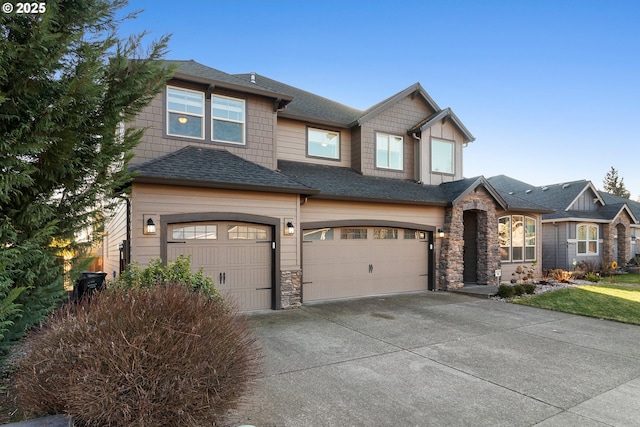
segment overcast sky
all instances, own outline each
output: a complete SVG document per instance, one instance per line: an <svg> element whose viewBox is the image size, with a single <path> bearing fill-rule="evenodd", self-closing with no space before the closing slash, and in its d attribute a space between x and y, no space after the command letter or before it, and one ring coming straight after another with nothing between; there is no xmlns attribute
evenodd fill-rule
<svg viewBox="0 0 640 427"><path fill-rule="evenodd" d="M640 0L437 1L373 0L312 1L196 0L131 0L127 10L145 9L141 16L121 27L122 35L148 30L152 39L171 32L169 59L191 59L229 73L255 72L359 109L367 108L419 81L441 108L450 107L477 139L464 150L464 172L467 177L482 175L486 177L504 174L537 186L583 179L591 180L601 190L604 177L611 167L616 168L635 201L640 195L640 139L636 128L640 119Z"/></svg>

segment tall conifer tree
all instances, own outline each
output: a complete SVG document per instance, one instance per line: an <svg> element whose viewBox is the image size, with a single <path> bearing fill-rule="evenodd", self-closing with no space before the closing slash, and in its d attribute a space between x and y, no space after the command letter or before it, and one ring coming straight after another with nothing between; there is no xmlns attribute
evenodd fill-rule
<svg viewBox="0 0 640 427"><path fill-rule="evenodd" d="M143 129L118 132L120 123L130 120L145 107L162 88L170 73L161 60L166 52L168 37L152 42L147 52L140 52L143 34L121 39L117 34L118 25L126 19L135 18L135 14L120 18L125 0L47 0L37 13L0 13L0 354L30 327L43 320L59 303L65 294L60 256L62 251L75 252L81 244L75 238L80 230L100 230L104 205L129 178L126 168L132 148L139 142Z"/></svg>
<svg viewBox="0 0 640 427"><path fill-rule="evenodd" d="M605 192L629 199L630 197L630 193L625 187L624 182L624 178L619 178L617 170L612 166L611 169L606 175L603 181L604 189Z"/></svg>

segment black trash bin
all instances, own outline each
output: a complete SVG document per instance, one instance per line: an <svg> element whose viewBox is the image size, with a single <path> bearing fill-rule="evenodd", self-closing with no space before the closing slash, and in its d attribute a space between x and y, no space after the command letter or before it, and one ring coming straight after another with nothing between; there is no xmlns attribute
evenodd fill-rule
<svg viewBox="0 0 640 427"><path fill-rule="evenodd" d="M90 298L94 291L99 291L104 288L105 280L107 273L101 272L83 272L74 285L73 294L73 298L76 303L83 298Z"/></svg>

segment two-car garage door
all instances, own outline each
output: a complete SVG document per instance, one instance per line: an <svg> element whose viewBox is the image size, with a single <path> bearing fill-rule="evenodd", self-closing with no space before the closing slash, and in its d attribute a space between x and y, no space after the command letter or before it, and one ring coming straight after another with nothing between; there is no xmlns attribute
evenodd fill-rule
<svg viewBox="0 0 640 427"><path fill-rule="evenodd" d="M416 291L428 290L428 253L429 243L425 232L409 229L378 227L341 227L337 228L317 228L304 230L303 247L303 302L331 299Z"/></svg>
<svg viewBox="0 0 640 427"><path fill-rule="evenodd" d="M199 223L175 224L169 226L168 233L167 254L170 261L175 259L180 255L191 255L192 265L194 271L202 267L205 275L212 277L217 288L224 297L234 301L244 311L272 308L272 263L273 257L271 227L256 224L229 222L201 222Z"/></svg>

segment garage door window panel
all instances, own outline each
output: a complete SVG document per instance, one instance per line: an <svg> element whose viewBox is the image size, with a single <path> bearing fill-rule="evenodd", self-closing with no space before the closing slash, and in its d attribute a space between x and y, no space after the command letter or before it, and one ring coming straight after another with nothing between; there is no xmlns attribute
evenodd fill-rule
<svg viewBox="0 0 640 427"><path fill-rule="evenodd" d="M320 228L318 229L310 229L303 232L305 241L320 240L334 240L334 232L333 228Z"/></svg>
<svg viewBox="0 0 640 427"><path fill-rule="evenodd" d="M366 240L368 235L367 228L341 228L341 240Z"/></svg>
<svg viewBox="0 0 640 427"><path fill-rule="evenodd" d="M267 240L267 231L263 228L251 226L246 226L235 225L231 226L228 226L228 240Z"/></svg>
<svg viewBox="0 0 640 427"><path fill-rule="evenodd" d="M175 227L172 232L172 238L180 240L190 240L194 239L203 240L217 240L217 225L195 225L191 226Z"/></svg>
<svg viewBox="0 0 640 427"><path fill-rule="evenodd" d="M397 229L385 228L375 228L374 231L374 239L383 240L397 240L398 238L398 231Z"/></svg>

